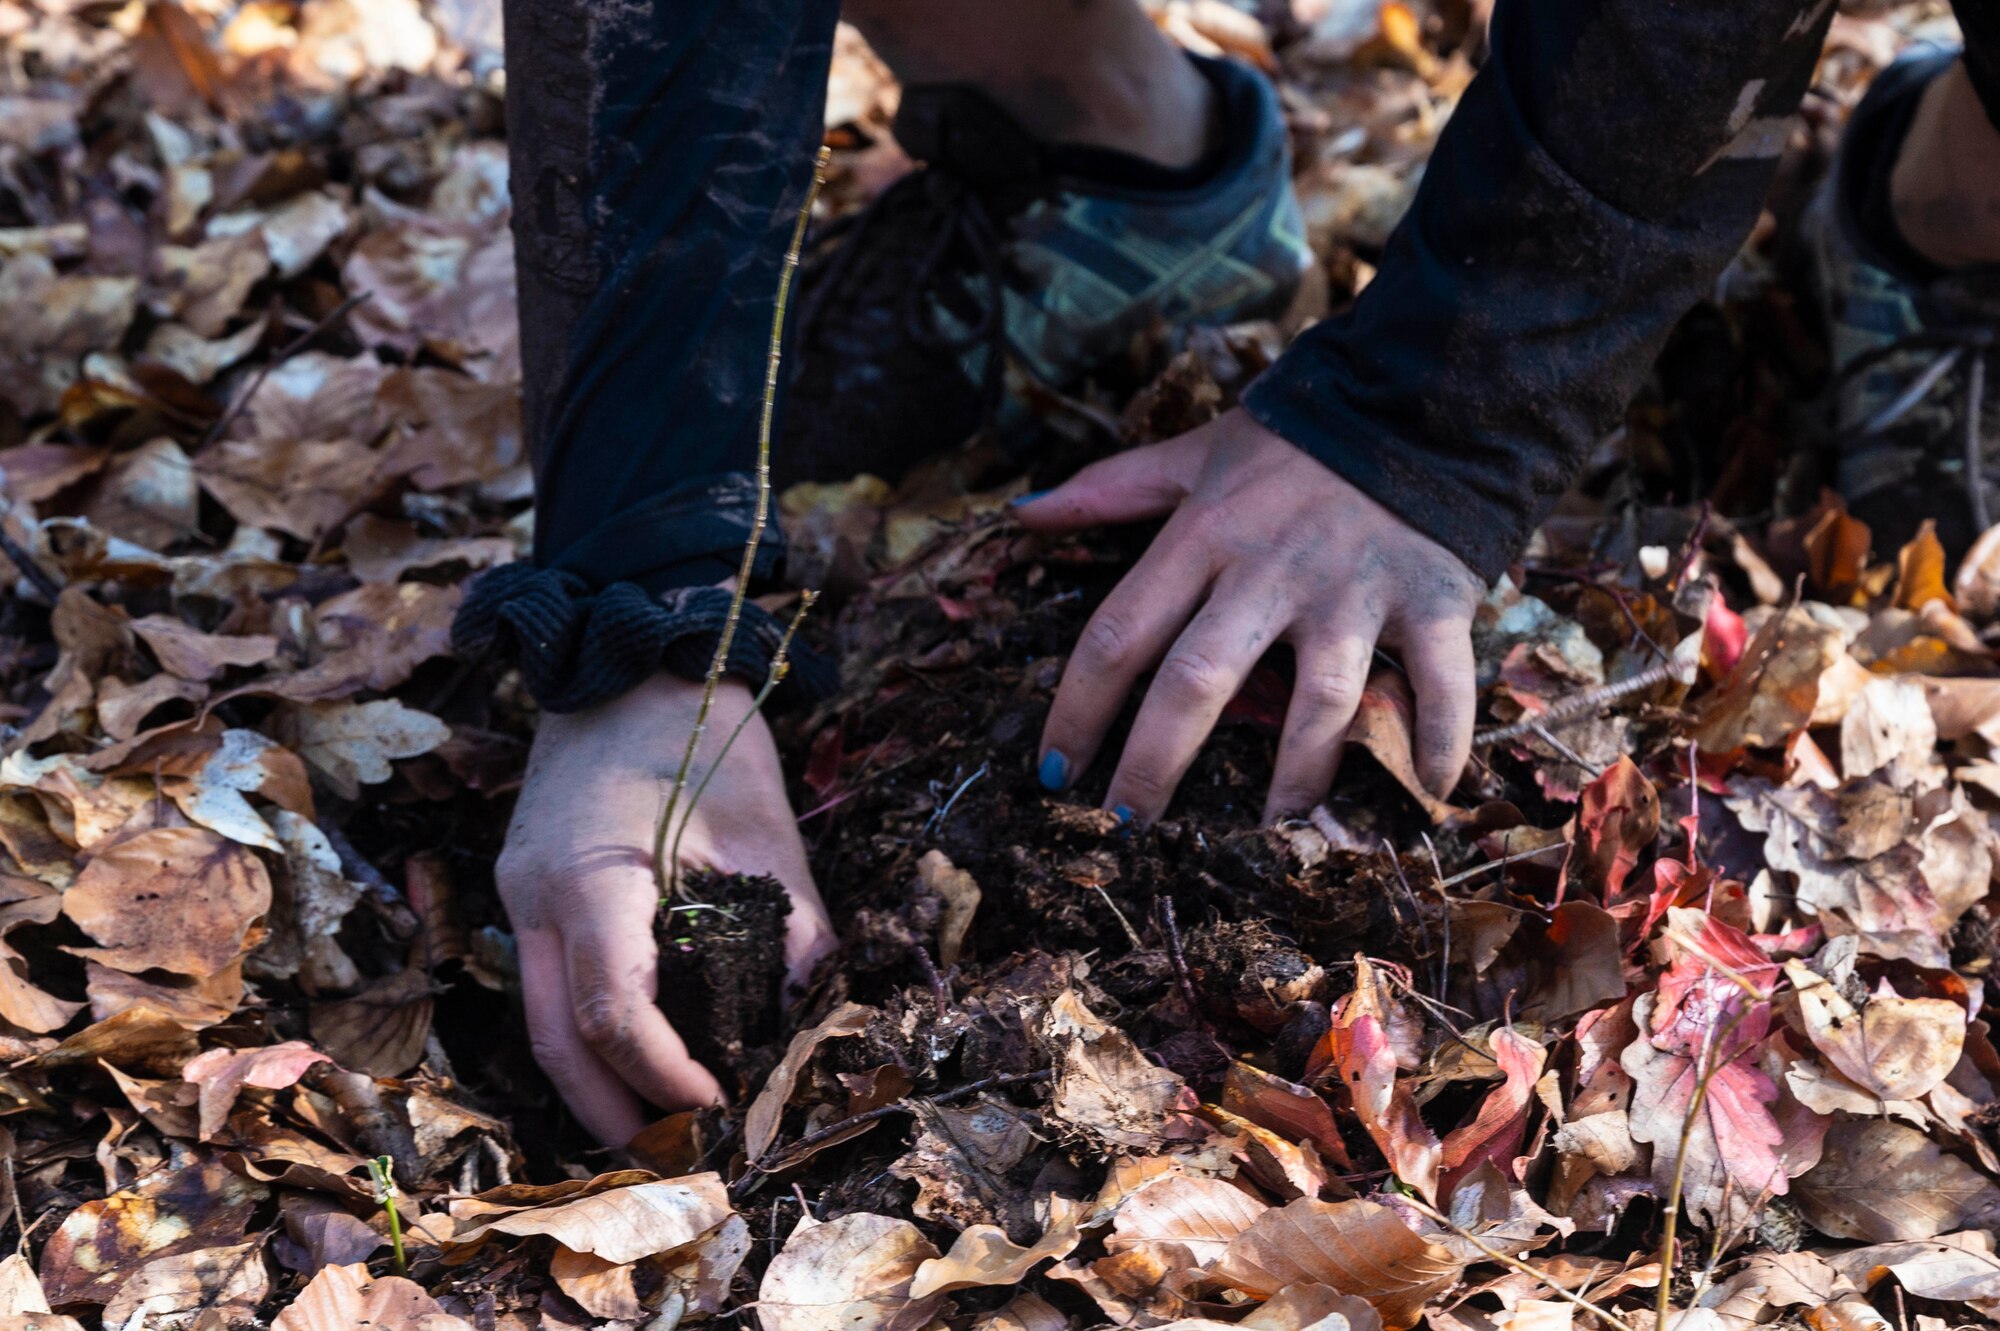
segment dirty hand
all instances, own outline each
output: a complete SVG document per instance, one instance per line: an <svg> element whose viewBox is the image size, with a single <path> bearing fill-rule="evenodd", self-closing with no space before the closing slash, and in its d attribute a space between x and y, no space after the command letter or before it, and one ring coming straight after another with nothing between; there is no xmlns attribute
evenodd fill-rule
<svg viewBox="0 0 2000 1331"><path fill-rule="evenodd" d="M623 1145L646 1123L641 1100L669 1110L722 1102L722 1089L655 1006L657 962L653 923L659 896L651 863L656 823L699 707L702 685L661 674L613 702L581 714L544 716L534 742L525 782L496 872L499 889L516 932L530 1036L536 1058L580 1120L606 1144ZM785 792L779 757L762 716L753 718L698 802L682 843L682 863L777 877L791 892L787 960L793 982L800 982L835 942ZM690 789L752 702L748 687L731 679L720 685Z"/></svg>
<svg viewBox="0 0 2000 1331"><path fill-rule="evenodd" d="M1469 567L1324 466L1238 410L1181 437L1100 460L1055 490L1017 505L1017 516L1031 530L1047 533L1167 517L1163 531L1088 622L1064 672L1042 739L1043 784L1062 789L1087 768L1138 676L1157 667L1105 798L1106 807L1145 822L1159 817L1213 725L1267 648L1288 641L1297 657L1296 682L1282 733L1265 819L1306 811L1329 791L1378 643L1398 649L1416 697L1415 756L1420 779L1442 796L1456 781L1468 754L1475 708L1474 663L1468 629L1483 588Z"/></svg>

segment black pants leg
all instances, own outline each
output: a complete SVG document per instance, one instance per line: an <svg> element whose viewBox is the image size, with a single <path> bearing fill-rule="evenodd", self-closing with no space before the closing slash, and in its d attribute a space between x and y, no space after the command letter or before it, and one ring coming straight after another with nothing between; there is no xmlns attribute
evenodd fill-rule
<svg viewBox="0 0 2000 1331"><path fill-rule="evenodd" d="M772 309L783 256L819 140L838 0L506 0L509 132L528 424L538 472L537 562L583 575L595 585L634 581L651 591L715 581L735 570L745 535Z"/></svg>

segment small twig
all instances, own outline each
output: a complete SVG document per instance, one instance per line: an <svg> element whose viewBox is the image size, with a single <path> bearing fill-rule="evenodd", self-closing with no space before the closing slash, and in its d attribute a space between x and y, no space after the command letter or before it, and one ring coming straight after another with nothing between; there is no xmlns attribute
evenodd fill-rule
<svg viewBox="0 0 2000 1331"><path fill-rule="evenodd" d="M1124 914L1100 884L1092 883L1092 887L1117 919L1126 933L1134 951L1143 951L1145 944Z"/></svg>
<svg viewBox="0 0 2000 1331"><path fill-rule="evenodd" d="M1636 1331L1631 1324L1612 1312L1564 1289L1519 1259L1486 1245L1476 1236L1459 1225L1447 1215L1412 1195L1404 1195L1400 1200L1448 1229L1492 1260L1520 1274L1526 1275L1549 1288L1563 1300L1597 1318L1616 1331Z"/></svg>
<svg viewBox="0 0 2000 1331"><path fill-rule="evenodd" d="M1584 758L1550 731L1537 719L1531 725L1531 733L1550 747L1559 757L1577 767L1593 780L1602 775L1602 768Z"/></svg>
<svg viewBox="0 0 2000 1331"><path fill-rule="evenodd" d="M1702 1059L1703 1068L1692 1091L1679 1136L1676 1160L1668 1196L1665 1201L1662 1234L1658 1257L1661 1275L1655 1310L1655 1326L1664 1328L1671 1308L1671 1287L1676 1248L1677 1225L1683 1191L1686 1160L1696 1124L1700 1118L1711 1079L1727 1060L1719 1057L1737 1028L1755 1009L1755 1001L1742 1006L1721 1029L1710 1028ZM1722 970L1711 962L1711 969ZM1732 976L1747 987L1747 982Z"/></svg>
<svg viewBox="0 0 2000 1331"><path fill-rule="evenodd" d="M758 716L774 690L789 674L789 649L806 615L817 601L817 590L809 590L802 593L798 606L775 650L764 681L749 707L735 725L687 801L687 807L674 838L670 859L671 876L677 880L681 845L693 815L710 783L754 717Z"/></svg>
<svg viewBox="0 0 2000 1331"><path fill-rule="evenodd" d="M946 982L928 951L921 942L911 940L910 949L915 956L932 992L938 1022L943 1023L950 1009L951 999Z"/></svg>
<svg viewBox="0 0 2000 1331"><path fill-rule="evenodd" d="M929 834L939 828L948 817L958 801L973 784L988 774L989 766L988 762L982 762L978 769L957 786L947 800L932 816L926 824L925 833Z"/></svg>
<svg viewBox="0 0 2000 1331"><path fill-rule="evenodd" d="M670 832L711 714L720 682L725 673L769 517L771 497L770 452L785 323L791 286L798 264L812 208L823 183L830 152L823 146L817 156L808 190L799 211L780 273L766 358L766 375L758 436L756 472L757 496L753 518L740 562L729 610L705 675L701 702L655 834L653 871L663 901L678 890L678 861L668 856Z"/></svg>
<svg viewBox="0 0 2000 1331"><path fill-rule="evenodd" d="M217 440L243 411L276 366L285 362L354 308L372 298L372 292L364 291L348 297L259 366L246 387L204 436L197 450L205 449Z"/></svg>
<svg viewBox="0 0 2000 1331"><path fill-rule="evenodd" d="M1382 841L1383 848L1410 903L1414 920L1419 925L1421 943L1425 952L1429 952L1431 945L1427 924L1423 918L1421 909L1413 889L1401 865L1399 856L1386 837Z"/></svg>
<svg viewBox="0 0 2000 1331"><path fill-rule="evenodd" d="M1447 888L1469 880L1488 871L1540 856L1556 850L1567 850L1570 846L1566 840L1488 861L1463 871L1443 880L1439 887Z"/></svg>
<svg viewBox="0 0 2000 1331"><path fill-rule="evenodd" d="M62 590L62 584L36 561L31 553L6 530L5 519L12 514L12 505L4 496L0 496L0 550L37 592L53 606L58 600Z"/></svg>
<svg viewBox="0 0 2000 1331"><path fill-rule="evenodd" d="M1178 929L1175 907L1170 896L1162 895L1158 900L1157 911L1180 992L1189 1009L1191 1016L1205 1028L1209 1030L1209 1023L1200 1005L1185 956L1181 935Z"/></svg>
<svg viewBox="0 0 2000 1331"><path fill-rule="evenodd" d="M1473 738L1474 746L1485 746L1513 740L1534 733L1537 727L1552 728L1578 720L1602 707L1670 681L1686 684L1693 682L1693 665L1680 665L1670 658L1619 681L1589 689L1556 702L1536 716L1504 726L1478 731Z"/></svg>
<svg viewBox="0 0 2000 1331"><path fill-rule="evenodd" d="M999 1087L1039 1082L1051 1079L1055 1070L1051 1068L1032 1072L995 1075L936 1095L912 1099L903 1099L851 1116L801 1137L779 1151L777 1157L750 1163L744 1174L731 1185L731 1196L739 1195L758 1176L778 1172L787 1167L791 1159L858 1126L897 1114L917 1114L925 1107L953 1103Z"/></svg>

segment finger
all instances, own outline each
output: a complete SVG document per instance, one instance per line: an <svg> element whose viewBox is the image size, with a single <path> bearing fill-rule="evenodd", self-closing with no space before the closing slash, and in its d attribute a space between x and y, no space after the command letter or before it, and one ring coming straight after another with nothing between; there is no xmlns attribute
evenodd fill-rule
<svg viewBox="0 0 2000 1331"><path fill-rule="evenodd" d="M1156 519L1172 512L1189 494L1201 464L1202 442L1194 435L1184 435L1163 443L1133 448L1088 466L1054 489L1015 501L1014 514L1031 531L1058 534L1090 527Z"/></svg>
<svg viewBox="0 0 2000 1331"><path fill-rule="evenodd" d="M617 932L577 929L565 935L565 959L571 985L572 1016L587 1045L631 1087L656 1106L672 1111L724 1103L726 1098L717 1079L690 1054L685 1043L655 1004L658 970L657 952L650 930Z"/></svg>
<svg viewBox="0 0 2000 1331"><path fill-rule="evenodd" d="M1264 815L1267 825L1280 817L1304 814L1325 797L1339 768L1342 748L1367 680L1380 621L1359 610L1340 613L1321 633L1298 648L1294 688L1287 712Z"/></svg>
<svg viewBox="0 0 2000 1331"><path fill-rule="evenodd" d="M1453 620L1437 620L1403 629L1396 638L1415 697L1415 762L1418 779L1440 799L1448 795L1462 773L1469 754L1476 706L1476 663L1469 636L1469 624Z"/></svg>
<svg viewBox="0 0 2000 1331"><path fill-rule="evenodd" d="M1176 515L1089 620L1067 662L1042 737L1039 772L1042 784L1050 790L1064 790L1089 766L1137 678L1161 659L1205 597L1211 573L1210 556L1199 544L1180 535L1184 512Z"/></svg>
<svg viewBox="0 0 2000 1331"><path fill-rule="evenodd" d="M791 888L792 908L787 918L786 959L788 985L801 990L807 986L820 959L836 949L838 940L809 872Z"/></svg>
<svg viewBox="0 0 2000 1331"><path fill-rule="evenodd" d="M1275 601L1254 599L1237 588L1220 587L1167 653L1147 691L1107 793L1106 806L1142 824L1157 819L1230 699L1282 630Z"/></svg>
<svg viewBox="0 0 2000 1331"><path fill-rule="evenodd" d="M520 968L531 1049L537 1062L577 1119L599 1140L610 1146L623 1146L644 1127L646 1121L637 1096L589 1049L571 1018L568 983L560 941L551 931L533 930L518 935Z"/></svg>

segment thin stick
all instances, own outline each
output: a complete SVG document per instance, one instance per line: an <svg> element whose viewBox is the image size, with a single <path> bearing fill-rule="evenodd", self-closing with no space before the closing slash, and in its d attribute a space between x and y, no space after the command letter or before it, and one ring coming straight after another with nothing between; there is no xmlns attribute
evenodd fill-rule
<svg viewBox="0 0 2000 1331"><path fill-rule="evenodd" d="M205 434L197 450L205 449L217 440L243 411L276 366L286 361L354 308L372 298L372 292L364 291L347 298L259 366L246 388Z"/></svg>
<svg viewBox="0 0 2000 1331"><path fill-rule="evenodd" d="M1562 841L1534 849L1513 854L1477 865L1443 880L1439 886L1449 888L1491 870L1541 856L1555 850L1568 850L1570 843Z"/></svg>
<svg viewBox="0 0 2000 1331"><path fill-rule="evenodd" d="M752 719L759 714L770 695L789 672L788 650L804 618L817 599L818 591L805 592L775 651L765 680L750 706L732 729L714 760L705 772L688 801L687 812L675 834L669 861L676 871L680 860L680 847L693 813L712 779Z"/></svg>
<svg viewBox="0 0 2000 1331"><path fill-rule="evenodd" d="M678 890L678 862L668 859L669 833L710 716L720 681L725 671L769 516L771 439L786 314L792 282L799 260L809 219L824 178L830 154L823 146L817 156L810 185L798 214L781 271L770 334L758 442L756 507L737 577L731 604L708 671L698 712L655 835L654 864L656 883L663 899Z"/></svg>
<svg viewBox="0 0 2000 1331"><path fill-rule="evenodd" d="M999 1087L1045 1081L1055 1075L1052 1068L1032 1072L995 1075L940 1094L919 1099L902 1099L849 1117L797 1139L770 1158L751 1163L744 1174L731 1187L732 1195L738 1194L759 1175L773 1173L787 1167L788 1160L857 1126L900 1113L916 1114L925 1106L953 1103Z"/></svg>
<svg viewBox="0 0 2000 1331"><path fill-rule="evenodd" d="M1663 1226L1659 1255L1661 1278L1656 1298L1655 1325L1664 1328L1671 1308L1671 1289L1678 1217L1683 1190L1686 1161L1695 1126L1701 1114L1710 1081L1722 1064L1719 1053L1754 1008L1754 1002L1741 1008L1719 1032L1712 1029L1703 1056L1703 1069L1695 1085L1681 1126L1674 1171L1664 1209ZM1740 977L1731 977L1748 987Z"/></svg>
<svg viewBox="0 0 2000 1331"><path fill-rule="evenodd" d="M1621 681L1593 688L1554 703L1538 715L1509 725L1478 731L1473 738L1474 746L1484 746L1516 739L1533 733L1537 727L1552 728L1577 720L1601 707L1670 681L1686 684L1693 682L1693 665L1683 666L1670 659L1655 664Z"/></svg>
<svg viewBox="0 0 2000 1331"><path fill-rule="evenodd" d="M1436 1209L1414 1196L1404 1195L1401 1201L1444 1226L1491 1259L1546 1286L1563 1300L1599 1319L1615 1331L1636 1331L1632 1325L1614 1313L1566 1290L1552 1281L1543 1273L1514 1257L1486 1245L1477 1237Z"/></svg>

